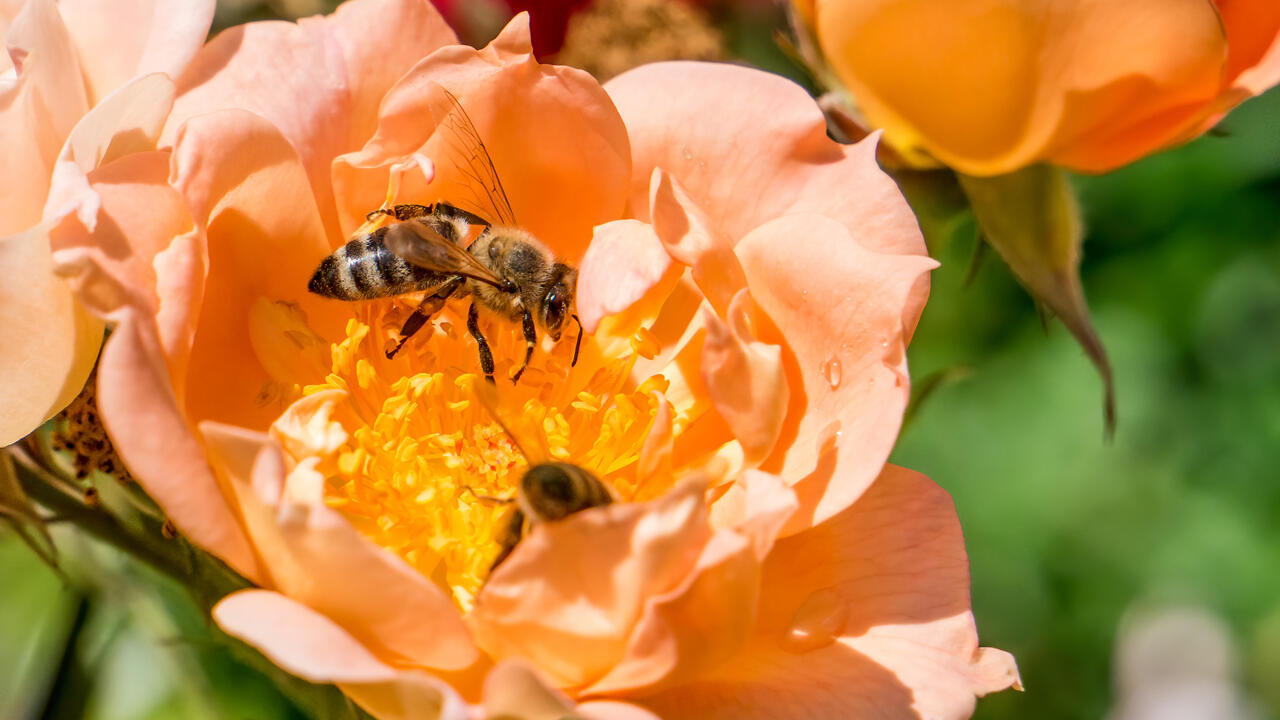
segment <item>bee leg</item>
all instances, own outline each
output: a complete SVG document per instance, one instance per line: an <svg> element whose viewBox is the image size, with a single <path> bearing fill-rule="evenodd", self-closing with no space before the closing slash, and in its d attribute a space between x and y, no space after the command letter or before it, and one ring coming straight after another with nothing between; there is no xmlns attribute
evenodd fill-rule
<svg viewBox="0 0 1280 720"><path fill-rule="evenodd" d="M415 334L424 326L428 319L444 305L446 297L431 296L424 299L411 315L407 318L400 331L400 338L394 348L386 352L387 359L393 359L411 337Z"/></svg>
<svg viewBox="0 0 1280 720"><path fill-rule="evenodd" d="M508 558L523 534L524 516L523 512L517 508L513 513L506 529L499 540L501 548L490 567L490 574Z"/></svg>
<svg viewBox="0 0 1280 720"><path fill-rule="evenodd" d="M576 314L571 315L571 317L578 325L579 329L575 344L571 367L575 367L578 361L580 348L582 340L583 330L580 320Z"/></svg>
<svg viewBox="0 0 1280 720"><path fill-rule="evenodd" d="M400 338L395 346L390 350L385 352L387 359L393 359L398 352L402 349L406 342L424 326L430 315L437 307L428 312L423 312L423 308L421 304L409 317L403 325L400 331Z"/></svg>
<svg viewBox="0 0 1280 720"><path fill-rule="evenodd" d="M493 384L494 363L491 351L487 342L480 331L478 323L478 307L473 301L469 308L467 324L468 330L478 344L481 366L489 383Z"/></svg>
<svg viewBox="0 0 1280 720"><path fill-rule="evenodd" d="M482 502L494 504L505 505L516 501L512 498L507 498L485 495L478 493L470 485L461 486L474 497Z"/></svg>
<svg viewBox="0 0 1280 720"><path fill-rule="evenodd" d="M526 343L526 352L523 364L515 373L512 378L513 384L516 384L523 373L528 366L534 352L537 341L536 329L532 315L526 307L523 314L523 332Z"/></svg>
<svg viewBox="0 0 1280 720"><path fill-rule="evenodd" d="M466 221L469 225L484 227L486 228L491 226L490 222L470 212L442 202L436 204L433 211L435 215L449 219Z"/></svg>
<svg viewBox="0 0 1280 720"><path fill-rule="evenodd" d="M367 221L372 221L375 217L384 215L392 217L402 221L433 214L434 206L428 205L406 204L400 204L387 208L380 208L369 213L365 216Z"/></svg>
<svg viewBox="0 0 1280 720"><path fill-rule="evenodd" d="M461 280L455 279L445 285L435 293L425 298L405 322L400 331L400 338L394 348L386 352L387 359L393 359L411 337L423 327L429 318L443 307L446 301L461 284Z"/></svg>

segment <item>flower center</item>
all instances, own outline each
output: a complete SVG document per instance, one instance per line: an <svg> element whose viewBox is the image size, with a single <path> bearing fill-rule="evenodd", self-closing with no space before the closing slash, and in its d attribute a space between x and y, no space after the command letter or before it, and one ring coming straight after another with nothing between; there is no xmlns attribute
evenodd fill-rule
<svg viewBox="0 0 1280 720"><path fill-rule="evenodd" d="M363 533L451 591L460 608L469 608L490 570L509 524L519 479L530 464L550 460L571 462L594 473L623 501L652 497L663 490L637 479L636 464L659 405L653 390L667 390L667 379L657 375L636 386L630 377L637 353L652 357L653 342L643 331L624 357L601 357L587 338L579 365L570 368L575 337L570 331L553 347L540 347L517 385L508 380L526 350L518 324L482 319L481 327L496 360L496 394L503 420L517 436L515 443L476 392L475 385L483 382L476 345L460 318L467 301L451 302L390 361L384 356L410 309L402 302L380 301L359 304L342 340L332 345L332 368L323 383L305 387L304 395L335 389L346 392L332 414L346 432L346 438L318 467L329 479L325 500L352 520Z"/></svg>

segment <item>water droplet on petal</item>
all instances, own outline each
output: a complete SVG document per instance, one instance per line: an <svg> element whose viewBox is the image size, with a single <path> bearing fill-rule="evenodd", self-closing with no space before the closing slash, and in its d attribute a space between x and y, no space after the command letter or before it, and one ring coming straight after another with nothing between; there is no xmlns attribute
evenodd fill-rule
<svg viewBox="0 0 1280 720"><path fill-rule="evenodd" d="M844 629L849 617L848 604L830 587L809 595L796 610L789 626L782 637L781 644L784 650L796 653L806 653L832 644Z"/></svg>
<svg viewBox="0 0 1280 720"><path fill-rule="evenodd" d="M820 370L832 390L839 388L842 378L842 369L840 361L838 357L832 356L821 364Z"/></svg>
<svg viewBox="0 0 1280 720"><path fill-rule="evenodd" d="M687 145L682 150L682 157L687 161L692 161L694 157L691 149Z"/></svg>

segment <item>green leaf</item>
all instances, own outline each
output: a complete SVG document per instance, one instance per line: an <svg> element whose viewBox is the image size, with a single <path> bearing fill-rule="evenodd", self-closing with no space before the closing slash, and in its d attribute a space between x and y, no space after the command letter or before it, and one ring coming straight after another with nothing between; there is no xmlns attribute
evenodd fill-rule
<svg viewBox="0 0 1280 720"><path fill-rule="evenodd" d="M1064 172L1054 166L1036 165L1005 175L983 178L957 175L983 233L1038 302L1059 317L1076 338L1096 367L1104 384L1104 428L1108 439L1114 434L1115 418L1114 386L1111 367L1104 347L1093 327L1079 277L1083 227L1075 194Z"/></svg>

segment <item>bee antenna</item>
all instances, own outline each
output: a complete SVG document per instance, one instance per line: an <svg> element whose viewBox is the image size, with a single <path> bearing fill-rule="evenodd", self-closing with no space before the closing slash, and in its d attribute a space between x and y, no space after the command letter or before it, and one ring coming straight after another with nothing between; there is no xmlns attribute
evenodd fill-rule
<svg viewBox="0 0 1280 720"><path fill-rule="evenodd" d="M574 355L571 363L571 367L575 367L578 361L580 348L583 334L583 329L580 320L576 314L571 314L572 319L578 324L579 330L575 344Z"/></svg>

